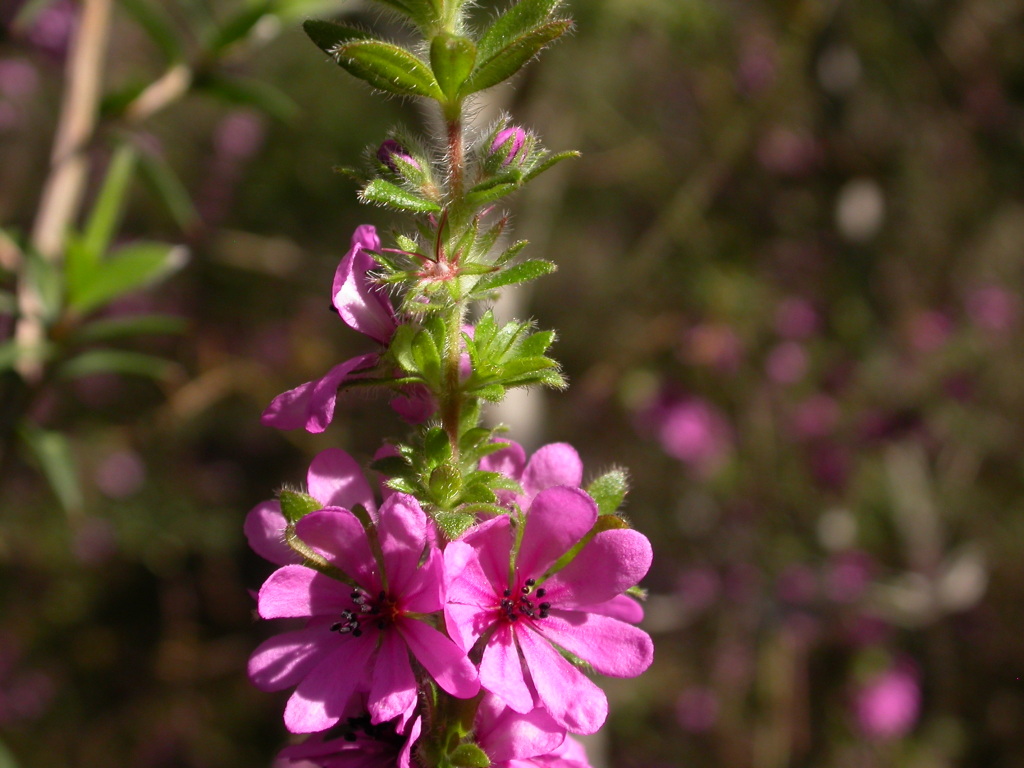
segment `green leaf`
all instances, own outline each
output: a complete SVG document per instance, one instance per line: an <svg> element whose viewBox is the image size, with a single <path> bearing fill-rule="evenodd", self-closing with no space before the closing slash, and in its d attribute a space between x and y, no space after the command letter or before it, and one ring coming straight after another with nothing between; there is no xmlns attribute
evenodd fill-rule
<svg viewBox="0 0 1024 768"><path fill-rule="evenodd" d="M415 328L407 324L403 324L398 326L391 340L389 347L389 353L396 364L404 371L408 373L413 373L417 372L415 360L412 353L412 343L416 332Z"/></svg>
<svg viewBox="0 0 1024 768"><path fill-rule="evenodd" d="M218 26L207 42L206 47L209 53L216 57L221 54L229 47L247 37L260 20L271 12L273 5L272 0L264 0L258 3L244 7L223 24Z"/></svg>
<svg viewBox="0 0 1024 768"><path fill-rule="evenodd" d="M289 122L300 112L297 104L283 91L271 85L265 81L237 76L226 76L215 73L208 73L196 80L196 87L218 97L231 104L253 107L282 122Z"/></svg>
<svg viewBox="0 0 1024 768"><path fill-rule="evenodd" d="M159 380L166 379L174 364L163 358L131 351L110 349L97 349L84 352L62 365L58 373L65 378L75 378L92 375L110 373L140 376Z"/></svg>
<svg viewBox="0 0 1024 768"><path fill-rule="evenodd" d="M515 74L536 54L571 28L572 22L568 20L559 20L547 23L515 38L480 63L466 82L461 95L465 96L488 88L501 82Z"/></svg>
<svg viewBox="0 0 1024 768"><path fill-rule="evenodd" d="M103 319L84 324L74 333L74 341L81 343L88 343L141 335L168 335L184 333L189 325L185 318L167 315L132 315L132 316Z"/></svg>
<svg viewBox="0 0 1024 768"><path fill-rule="evenodd" d="M304 31L314 44L328 55L334 57L338 49L342 44L359 40L369 39L370 35L365 31L330 21L314 19L307 19L302 26Z"/></svg>
<svg viewBox="0 0 1024 768"><path fill-rule="evenodd" d="M84 314L96 309L125 294L157 282L183 266L188 252L184 247L158 243L140 242L123 247L99 264L93 273L82 283L69 287L69 305L79 313Z"/></svg>
<svg viewBox="0 0 1024 768"><path fill-rule="evenodd" d="M472 743L462 743L450 753L449 758L452 765L458 768L487 768L492 764L486 753L478 746Z"/></svg>
<svg viewBox="0 0 1024 768"><path fill-rule="evenodd" d="M476 523L476 519L473 515L455 511L440 511L434 514L434 519L439 529L447 540L453 540L457 539L470 527Z"/></svg>
<svg viewBox="0 0 1024 768"><path fill-rule="evenodd" d="M431 65L436 81L449 101L455 100L462 86L472 71L476 60L477 51L473 42L467 38L442 32L431 41L430 52Z"/></svg>
<svg viewBox="0 0 1024 768"><path fill-rule="evenodd" d="M520 0L494 21L483 34L478 43L481 58L490 58L522 36L537 27L549 21L553 13L561 4L562 0Z"/></svg>
<svg viewBox="0 0 1024 768"><path fill-rule="evenodd" d="M139 154L139 169L143 179L156 195L165 205L178 227L185 233L191 232L199 222L199 216L186 187L169 163L160 155L144 152Z"/></svg>
<svg viewBox="0 0 1024 768"><path fill-rule="evenodd" d="M574 150L570 150L548 156L543 160L528 171L524 175L521 183L524 184L566 159L577 158L581 156L580 152Z"/></svg>
<svg viewBox="0 0 1024 768"><path fill-rule="evenodd" d="M414 477L413 470L407 461L399 456L388 456L373 461L370 466L373 470L382 474L390 478L399 477L410 479Z"/></svg>
<svg viewBox="0 0 1024 768"><path fill-rule="evenodd" d="M424 440L424 457L430 466L436 466L448 460L452 454L451 444L445 431L440 427L433 427L428 430Z"/></svg>
<svg viewBox="0 0 1024 768"><path fill-rule="evenodd" d="M430 68L411 52L399 46L379 40L358 40L337 46L334 56L337 63L353 75L364 80L379 90L401 96L417 96L443 100L444 96L439 87Z"/></svg>
<svg viewBox="0 0 1024 768"><path fill-rule="evenodd" d="M374 179L360 193L360 198L365 202L380 204L401 210L417 213L439 212L442 208L436 203L414 194L390 182L380 179Z"/></svg>
<svg viewBox="0 0 1024 768"><path fill-rule="evenodd" d="M502 266L513 258L527 246L529 241L521 240L515 242L507 248L495 259L494 264L497 266Z"/></svg>
<svg viewBox="0 0 1024 768"><path fill-rule="evenodd" d="M517 350L519 354L529 356L538 356L544 354L554 341L555 337L555 331L549 330L532 334L523 341Z"/></svg>
<svg viewBox="0 0 1024 768"><path fill-rule="evenodd" d="M121 144L115 151L107 170L103 185L91 212L80 242L79 256L74 265L69 262L69 286L89 273L107 252L120 220L126 195L133 175L138 151L130 144Z"/></svg>
<svg viewBox="0 0 1024 768"><path fill-rule="evenodd" d="M296 491L283 489L278 492L278 497L283 515L288 522L295 523L307 514L322 509L324 505L309 494Z"/></svg>
<svg viewBox="0 0 1024 768"><path fill-rule="evenodd" d="M84 503L76 465L69 441L60 432L45 430L30 424L24 424L19 432L38 462L51 487L66 512L73 513L81 510Z"/></svg>
<svg viewBox="0 0 1024 768"><path fill-rule="evenodd" d="M478 292L487 292L504 286L520 284L549 274L556 270L556 265L549 261L537 259L524 261L481 278L474 290Z"/></svg>
<svg viewBox="0 0 1024 768"><path fill-rule="evenodd" d="M614 469L597 478L588 485L586 491L596 502L601 515L614 514L620 507L628 491L628 475L623 469Z"/></svg>
<svg viewBox="0 0 1024 768"><path fill-rule="evenodd" d="M424 379L429 384L435 389L439 386L441 373L441 365L440 352L431 333L425 329L419 331L413 339L412 354L416 370Z"/></svg>
<svg viewBox="0 0 1024 768"><path fill-rule="evenodd" d="M7 314L12 315L17 313L18 307L17 297L13 294L7 291L0 290L0 314Z"/></svg>
<svg viewBox="0 0 1024 768"><path fill-rule="evenodd" d="M159 49L169 61L180 61L185 57L182 42L172 22L167 16L161 4L148 2L150 0L121 0L121 4Z"/></svg>

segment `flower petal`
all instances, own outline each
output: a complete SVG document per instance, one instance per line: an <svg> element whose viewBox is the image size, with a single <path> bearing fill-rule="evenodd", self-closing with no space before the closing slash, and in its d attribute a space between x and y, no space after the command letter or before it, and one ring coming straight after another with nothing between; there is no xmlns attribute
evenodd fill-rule
<svg viewBox="0 0 1024 768"><path fill-rule="evenodd" d="M566 443L554 443L543 446L532 455L523 473L521 482L527 498L531 499L540 491L556 486L579 487L583 477L583 465L578 453L572 446Z"/></svg>
<svg viewBox="0 0 1024 768"><path fill-rule="evenodd" d="M274 636L260 644L250 657L248 664L248 674L253 683L262 690L269 691L282 690L298 683L323 657L328 650L326 628L322 625L315 625L304 629L286 632Z"/></svg>
<svg viewBox="0 0 1024 768"><path fill-rule="evenodd" d="M284 542L284 534L286 523L278 500L267 500L254 507L247 515L244 524L244 531L250 546L258 555L271 562L280 565L300 562L300 557Z"/></svg>
<svg viewBox="0 0 1024 768"><path fill-rule="evenodd" d="M311 462L307 475L308 492L325 507L330 506L351 509L357 505L362 506L373 516L376 511L376 506L371 488L359 465L353 457L341 449L333 448L322 451Z"/></svg>
<svg viewBox="0 0 1024 768"><path fill-rule="evenodd" d="M482 686L501 699L516 712L525 713L534 709L536 705L534 696L525 681L522 666L514 639L514 631L509 625L503 623L498 626L490 638L484 651L480 667L480 677Z"/></svg>
<svg viewBox="0 0 1024 768"><path fill-rule="evenodd" d="M587 494L576 488L558 486L538 492L526 516L526 521L517 561L517 569L522 577L536 577L580 540L593 527L598 515L597 505Z"/></svg>
<svg viewBox="0 0 1024 768"><path fill-rule="evenodd" d="M380 584L377 564L372 554L365 530L353 513L342 509L328 508L308 514L296 523L296 533L300 539L322 555L330 562L352 577L371 593L376 594Z"/></svg>
<svg viewBox="0 0 1024 768"><path fill-rule="evenodd" d="M521 445L513 441L509 441L508 447L484 457L479 461L479 468L483 471L499 473L516 481L520 481L526 462L525 452Z"/></svg>
<svg viewBox="0 0 1024 768"><path fill-rule="evenodd" d="M558 725L544 709L537 708L526 714L517 713L505 705L495 696L485 696L478 707L474 730L478 744L488 755L493 763L499 763L514 759L528 758L547 754L561 745L565 738L565 729Z"/></svg>
<svg viewBox="0 0 1024 768"><path fill-rule="evenodd" d="M370 337L382 344L388 343L397 325L394 309L385 290L370 279L367 273L378 268L377 263L367 251L380 249L380 241L374 228L368 225L363 225L357 229L352 239L351 248L341 260L335 274L332 291L333 303L343 321L353 329Z"/></svg>
<svg viewBox="0 0 1024 768"><path fill-rule="evenodd" d="M603 615L551 609L548 617L536 623L538 630L546 638L591 664L597 672L618 677L634 677L645 671L653 661L653 644L649 635L642 630L624 622Z"/></svg>
<svg viewBox="0 0 1024 768"><path fill-rule="evenodd" d="M333 418L338 386L355 371L375 365L378 356L371 354L356 357L335 366L321 379L305 383L274 398L261 415L262 424L284 430L303 428L312 433L323 432Z"/></svg>
<svg viewBox="0 0 1024 768"><path fill-rule="evenodd" d="M511 536L506 517L501 517L484 524L494 531L494 547L489 546L492 536L473 536L469 541L463 540L449 543L444 552L446 576L448 580L447 597L448 602L490 608L498 605L500 600L497 596L508 583L508 559L511 547ZM492 548L497 549L497 553L491 552Z"/></svg>
<svg viewBox="0 0 1024 768"><path fill-rule="evenodd" d="M441 611L445 602L445 582L443 554L439 548L431 547L424 562L416 571L400 594L400 606L405 612L426 614Z"/></svg>
<svg viewBox="0 0 1024 768"><path fill-rule="evenodd" d="M385 631L381 633L382 639L371 673L372 679L368 703L372 723L376 724L387 721L399 716L416 705L417 697L417 685L408 656L409 652L407 647L399 633L394 631Z"/></svg>
<svg viewBox="0 0 1024 768"><path fill-rule="evenodd" d="M465 605L454 603L448 603L445 607L445 624L449 634L463 650L468 652L476 642L494 623L493 612L485 610L473 605Z"/></svg>
<svg viewBox="0 0 1024 768"><path fill-rule="evenodd" d="M588 734L596 732L606 720L608 705L605 693L567 660L560 655L543 637L528 629L517 632L517 638L541 704L556 721L573 733Z"/></svg>
<svg viewBox="0 0 1024 768"><path fill-rule="evenodd" d="M607 601L620 594L640 581L650 568L652 553L650 542L643 534L631 529L613 529L600 532L584 546L571 562L544 583L548 601L561 608L568 608Z"/></svg>
<svg viewBox="0 0 1024 768"><path fill-rule="evenodd" d="M590 613L600 614L633 624L639 624L644 618L644 610L642 604L636 600L624 594L620 594L610 600L593 604L576 606L574 610Z"/></svg>
<svg viewBox="0 0 1024 768"><path fill-rule="evenodd" d="M338 581L302 565L286 565L271 574L260 589L258 605L260 616L265 619L307 617L340 614L342 610L351 607L350 588Z"/></svg>
<svg viewBox="0 0 1024 768"><path fill-rule="evenodd" d="M403 595L416 571L426 543L427 533L427 518L415 497L398 492L383 503L378 516L377 529L390 591L395 595Z"/></svg>
<svg viewBox="0 0 1024 768"><path fill-rule="evenodd" d="M469 698L476 695L480 689L480 683L477 671L466 655L453 641L437 630L423 622L414 619L402 618L397 621L396 625L413 654L443 690L459 698Z"/></svg>
<svg viewBox="0 0 1024 768"><path fill-rule="evenodd" d="M343 715L351 696L363 680L375 645L376 632L372 635L359 638L347 638L343 645L323 658L301 681L287 703L284 714L285 726L293 733L310 733L325 730L336 724Z"/></svg>

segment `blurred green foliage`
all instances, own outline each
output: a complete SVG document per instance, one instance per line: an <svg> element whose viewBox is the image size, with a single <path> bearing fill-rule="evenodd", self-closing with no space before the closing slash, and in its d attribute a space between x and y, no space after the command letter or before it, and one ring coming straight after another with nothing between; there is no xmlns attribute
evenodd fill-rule
<svg viewBox="0 0 1024 768"><path fill-rule="evenodd" d="M574 146L584 153L511 202L517 234L533 241L525 255L554 260L560 271L531 287L528 313L559 332L553 352L573 385L564 393L530 395L542 427L533 442L564 440L578 446L593 479L618 465L631 472L626 513L657 547L646 620L657 647L655 667L640 680L610 684L609 763L620 766L1024 767L1021 627L1024 601L1024 369L1018 363L1024 337L1024 2L1017 0L808 1L577 0L575 34L480 108L481 129L503 107L557 151ZM139 240L187 244L191 261L158 288L103 308L105 322L136 312L181 317L187 331L126 341L122 349L174 361L155 378L85 375L56 379L32 409L40 434L67 433L81 480L82 500L62 507L28 455L6 452L0 487L0 765L267 766L284 738L279 701L255 691L244 676L246 659L265 631L253 621L250 593L270 570L246 549L240 526L249 508L300 476L314 452L338 444L363 460L403 427L381 402L349 397L326 435L275 433L257 420L268 400L361 349L328 311L330 277L357 223L389 224L381 210L357 206L352 183L332 171L420 114L398 100L382 102L307 43L298 25L306 15L330 15L404 34L359 3L270 5L229 0L118 3L108 63L106 118L91 151L90 202L101 189L116 137L129 136L151 167L131 184L116 247ZM0 9L0 227L28 232L46 170L73 5L56 0L27 24L14 25L15 6ZM196 90L140 124L126 124L119 109L178 60L197 65ZM893 669L908 670L921 700L888 735L864 718L871 681ZM223 52L220 66L207 70L197 51Z"/></svg>

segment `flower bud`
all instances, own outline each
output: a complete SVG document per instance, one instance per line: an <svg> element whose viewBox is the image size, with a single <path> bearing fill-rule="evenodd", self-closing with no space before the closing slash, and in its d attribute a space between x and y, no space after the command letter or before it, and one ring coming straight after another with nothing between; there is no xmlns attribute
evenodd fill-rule
<svg viewBox="0 0 1024 768"><path fill-rule="evenodd" d="M384 141L377 150L377 160L395 173L402 175L402 164L407 165L418 171L422 171L422 166L397 140L390 138Z"/></svg>
<svg viewBox="0 0 1024 768"><path fill-rule="evenodd" d="M506 167L517 160L526 142L527 136L525 131L517 126L510 126L498 132L491 143L490 152L493 158L501 158L501 168Z"/></svg>

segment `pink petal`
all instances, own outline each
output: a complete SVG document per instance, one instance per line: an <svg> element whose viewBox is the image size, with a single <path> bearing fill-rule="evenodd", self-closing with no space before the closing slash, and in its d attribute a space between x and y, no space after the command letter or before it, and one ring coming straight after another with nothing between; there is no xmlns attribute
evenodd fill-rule
<svg viewBox="0 0 1024 768"><path fill-rule="evenodd" d="M487 753L493 764L513 759L528 758L547 754L561 745L565 738L565 729L561 727L542 709L538 708L526 714L520 714L505 706L494 696L485 696L478 707L475 725L476 742Z"/></svg>
<svg viewBox="0 0 1024 768"><path fill-rule="evenodd" d="M558 608L573 608L577 606L603 602L611 599L638 583L650 568L652 553L650 542L643 534L631 529L614 529L600 532L583 548L571 562L545 582L546 599Z"/></svg>
<svg viewBox="0 0 1024 768"><path fill-rule="evenodd" d="M406 585L400 595L401 607L405 612L426 614L441 611L445 602L445 580L443 555L440 549L431 547L425 560Z"/></svg>
<svg viewBox="0 0 1024 768"><path fill-rule="evenodd" d="M272 573L260 589L258 606L260 615L263 619L309 617L321 615L335 615L350 607L352 602L349 597L351 587L302 565L287 565Z"/></svg>
<svg viewBox="0 0 1024 768"><path fill-rule="evenodd" d="M504 556L503 574L497 564L491 563L485 568L480 555L487 555L484 545L490 538L473 536L470 541L457 541L449 543L444 552L446 575L448 579L447 602L490 608L497 606L500 600L497 596L508 582L508 552L503 548L499 549L496 558L499 564ZM496 536L503 540L510 539L507 518L496 518L488 523L492 529L497 529Z"/></svg>
<svg viewBox="0 0 1024 768"><path fill-rule="evenodd" d="M475 549L475 556L469 558L463 565L464 579L470 579L475 585L474 589L483 589L482 584L490 584L489 591L492 596L502 590L509 583L509 565L513 540L513 536L508 516L503 515L476 525L467 531L459 541ZM451 575L449 589L456 589L456 577ZM455 599L449 591L449 600Z"/></svg>
<svg viewBox="0 0 1024 768"><path fill-rule="evenodd" d="M556 486L579 487L583 477L583 466L577 451L568 443L552 443L544 446L537 450L530 459L523 473L521 482L527 498L532 498L540 491Z"/></svg>
<svg viewBox="0 0 1024 768"><path fill-rule="evenodd" d="M250 546L258 555L271 562L280 565L300 562L300 558L284 541L285 522L278 500L268 500L257 505L247 514L244 524L244 531Z"/></svg>
<svg viewBox="0 0 1024 768"><path fill-rule="evenodd" d="M493 612L482 610L478 606L448 603L445 608L445 624L449 634L463 650L468 651L472 648L481 635L494 624Z"/></svg>
<svg viewBox="0 0 1024 768"><path fill-rule="evenodd" d="M607 718L607 699L604 692L557 652L549 643L533 631L527 629L516 633L518 641L541 703L555 721L573 733L588 734L596 732Z"/></svg>
<svg viewBox="0 0 1024 768"><path fill-rule="evenodd" d="M426 543L427 533L427 519L417 500L408 494L398 493L389 498L379 510L377 530L390 592L395 595L401 595L406 591L417 568Z"/></svg>
<svg viewBox="0 0 1024 768"><path fill-rule="evenodd" d="M331 448L320 452L312 461L307 474L308 493L326 507L330 506L351 509L357 505L361 505L373 516L376 511L376 506L371 488L360 467L353 457L341 449Z"/></svg>
<svg viewBox="0 0 1024 768"><path fill-rule="evenodd" d="M376 724L393 719L415 706L417 699L417 686L408 655L408 650L399 633L394 631L385 631L381 633L382 641L373 665L371 686L368 703L368 709L371 715L371 721Z"/></svg>
<svg viewBox="0 0 1024 768"><path fill-rule="evenodd" d="M559 557L571 548L593 527L598 515L596 504L587 494L576 488L560 486L541 491L535 497L526 516L526 521L517 561L517 568L520 574L526 577L538 577Z"/></svg>
<svg viewBox="0 0 1024 768"><path fill-rule="evenodd" d="M325 730L336 724L343 715L350 698L363 679L375 646L376 634L359 638L348 638L342 647L332 652L320 661L301 681L287 703L284 714L285 726L293 733L310 733Z"/></svg>
<svg viewBox="0 0 1024 768"><path fill-rule="evenodd" d="M392 409L405 421L410 424L417 425L432 417L437 411L437 402L426 386L413 384L403 388L400 394L393 398L389 403Z"/></svg>
<svg viewBox="0 0 1024 768"><path fill-rule="evenodd" d="M322 625L315 625L304 629L281 633L272 637L260 644L250 657L248 664L248 674L253 683L263 691L282 690L298 683L323 657L329 646L328 628Z"/></svg>
<svg viewBox="0 0 1024 768"><path fill-rule="evenodd" d="M644 610L641 603L625 594L620 594L608 601L592 604L575 606L574 610L589 613L596 613L634 624L640 623L644 617Z"/></svg>
<svg viewBox="0 0 1024 768"><path fill-rule="evenodd" d="M303 541L375 595L380 586L377 563L372 554L363 526L351 512L341 509L330 508L307 514L296 525L296 534Z"/></svg>
<svg viewBox="0 0 1024 768"><path fill-rule="evenodd" d="M413 746L420 736L422 728L422 720L418 716L412 723L410 727L408 737L401 750L398 759L397 768L410 768L411 764L411 751Z"/></svg>
<svg viewBox="0 0 1024 768"><path fill-rule="evenodd" d="M647 633L629 624L601 615L559 610L552 608L547 618L538 621L535 625L540 633L552 642L589 663L600 673L617 677L634 677L645 671L653 661L653 643Z"/></svg>
<svg viewBox="0 0 1024 768"><path fill-rule="evenodd" d="M372 354L350 359L334 367L321 379L305 383L274 398L262 414L261 422L265 425L285 430L304 428L309 432L318 433L323 431L333 418L338 386L355 371L375 365L378 357Z"/></svg>
<svg viewBox="0 0 1024 768"><path fill-rule="evenodd" d="M508 624L503 623L498 625L485 648L480 666L480 678L482 686L505 702L509 707L518 712L527 713L536 707L534 697L525 680L519 654L514 639L515 633Z"/></svg>
<svg viewBox="0 0 1024 768"><path fill-rule="evenodd" d="M434 628L418 620L402 618L395 623L413 654L442 689L459 698L469 698L476 695L480 689L480 683L477 671L464 652L450 639Z"/></svg>
<svg viewBox="0 0 1024 768"><path fill-rule="evenodd" d="M521 479L523 470L526 463L525 452L521 445L510 440L508 447L482 458L479 463L479 468L483 471L500 473L505 476L518 481Z"/></svg>
<svg viewBox="0 0 1024 768"><path fill-rule="evenodd" d="M335 275L332 292L334 305L343 321L353 329L370 337L382 344L387 344L397 325L394 310L385 290L372 282L367 273L379 267L367 250L379 250L380 242L373 228L365 225L356 230L351 247L340 262Z"/></svg>

